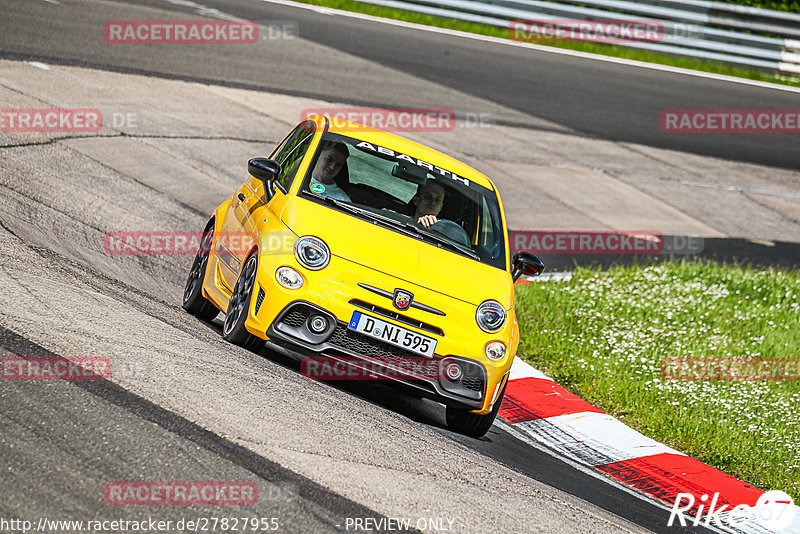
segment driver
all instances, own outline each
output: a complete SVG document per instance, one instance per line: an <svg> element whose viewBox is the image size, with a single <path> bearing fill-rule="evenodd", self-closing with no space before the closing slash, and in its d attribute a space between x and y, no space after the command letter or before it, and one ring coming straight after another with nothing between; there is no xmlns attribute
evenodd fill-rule
<svg viewBox="0 0 800 534"><path fill-rule="evenodd" d="M411 200L415 207L414 218L418 223L426 228L429 228L438 221L437 217L443 206L445 195L444 186L432 179L428 179L426 183L419 186L416 194Z"/></svg>
<svg viewBox="0 0 800 534"><path fill-rule="evenodd" d="M469 237L462 227L455 222L437 218L443 207L445 196L445 188L434 179L428 179L426 183L419 186L416 194L412 199L412 203L415 207L414 220L423 227L430 228L435 225L434 230L463 245L469 246Z"/></svg>

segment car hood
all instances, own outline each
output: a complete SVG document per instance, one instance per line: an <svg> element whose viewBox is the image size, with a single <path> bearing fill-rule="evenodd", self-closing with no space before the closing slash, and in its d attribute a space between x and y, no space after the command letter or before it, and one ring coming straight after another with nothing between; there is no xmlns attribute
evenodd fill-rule
<svg viewBox="0 0 800 534"><path fill-rule="evenodd" d="M290 209L283 209L281 220L298 236L313 235L325 241L334 255L416 285L477 306L487 299L497 300L508 310L513 302L513 284L509 274L505 271L370 222L302 198L294 198Z"/></svg>

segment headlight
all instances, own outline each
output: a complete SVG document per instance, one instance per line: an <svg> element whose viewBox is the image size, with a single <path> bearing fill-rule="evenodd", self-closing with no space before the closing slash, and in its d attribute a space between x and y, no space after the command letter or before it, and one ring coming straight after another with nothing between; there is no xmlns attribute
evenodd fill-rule
<svg viewBox="0 0 800 534"><path fill-rule="evenodd" d="M501 360L505 357L506 353L506 348L505 344L499 341L494 341L489 343L485 347L485 354L490 360L497 361Z"/></svg>
<svg viewBox="0 0 800 534"><path fill-rule="evenodd" d="M476 320L481 329L487 332L496 332L504 325L506 318L506 313L504 308L499 302L491 300L487 300L478 307L476 314Z"/></svg>
<svg viewBox="0 0 800 534"><path fill-rule="evenodd" d="M295 246L295 255L300 263L309 269L314 270L318 270L323 268L329 263L330 257L330 252L326 244L321 240L312 236L303 236L296 241Z"/></svg>
<svg viewBox="0 0 800 534"><path fill-rule="evenodd" d="M301 274L293 268L286 266L284 266L277 269L275 276L280 285L288 289L292 289L292 290L300 288L303 284L303 279Z"/></svg>

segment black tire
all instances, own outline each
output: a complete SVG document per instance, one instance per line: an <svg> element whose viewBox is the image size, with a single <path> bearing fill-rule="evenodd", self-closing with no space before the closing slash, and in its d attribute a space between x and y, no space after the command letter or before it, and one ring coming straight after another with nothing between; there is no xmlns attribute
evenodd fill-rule
<svg viewBox="0 0 800 534"><path fill-rule="evenodd" d="M211 321L218 315L219 311L217 307L202 295L202 287L205 276L209 253L213 242L214 220L212 219L207 226L204 232L199 249L195 257L187 280L183 297L182 307L189 313L205 321Z"/></svg>
<svg viewBox="0 0 800 534"><path fill-rule="evenodd" d="M449 406L446 407L446 415L447 425L450 430L475 438L479 438L485 435L491 427L498 413L504 397L507 380L491 412L482 415L473 413L468 410L453 408Z"/></svg>
<svg viewBox="0 0 800 534"><path fill-rule="evenodd" d="M255 352L259 352L265 344L264 340L253 335L246 330L245 323L249 310L255 283L258 266L258 253L252 253L245 261L232 293L227 309L223 329L223 338L230 342Z"/></svg>

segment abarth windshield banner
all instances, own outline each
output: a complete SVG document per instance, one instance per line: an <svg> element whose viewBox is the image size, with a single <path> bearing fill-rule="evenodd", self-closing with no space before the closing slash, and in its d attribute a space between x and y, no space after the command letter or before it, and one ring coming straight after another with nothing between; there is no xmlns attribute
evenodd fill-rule
<svg viewBox="0 0 800 534"><path fill-rule="evenodd" d="M427 162L381 146L362 141L354 146L357 148L366 151L384 155L394 159L406 161L419 167L424 168L433 173L459 182L468 186L472 184L469 180L447 170L431 164Z"/></svg>

